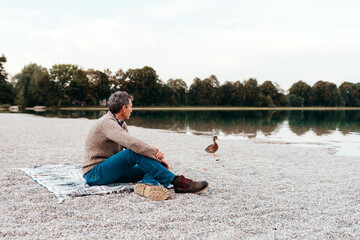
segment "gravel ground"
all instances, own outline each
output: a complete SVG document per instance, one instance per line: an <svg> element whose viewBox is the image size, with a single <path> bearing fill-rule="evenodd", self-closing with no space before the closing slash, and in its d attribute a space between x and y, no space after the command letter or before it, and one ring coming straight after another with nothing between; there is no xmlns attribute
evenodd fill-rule
<svg viewBox="0 0 360 240"><path fill-rule="evenodd" d="M211 136L189 135L162 130L155 130L129 126L130 133L161 149L165 152L174 172L198 180L207 180L210 184L209 189L199 195L171 193L171 200L155 202L132 193L126 193L98 196L76 197L58 205L56 196L33 181L17 168L49 164L77 164L82 162L84 151L84 140L89 129L95 120L47 118L31 115L1 113L0 118L0 151L1 155L0 196L0 238L13 239L209 239L360 239L360 158L333 155L333 149L311 147L304 148L282 144L267 144L254 139L242 140L220 140L217 158L204 153L204 148L211 143Z"/></svg>

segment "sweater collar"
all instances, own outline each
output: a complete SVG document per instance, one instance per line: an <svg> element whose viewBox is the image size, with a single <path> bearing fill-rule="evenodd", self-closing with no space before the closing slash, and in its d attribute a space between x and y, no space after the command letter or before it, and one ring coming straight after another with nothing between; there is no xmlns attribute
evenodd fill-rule
<svg viewBox="0 0 360 240"><path fill-rule="evenodd" d="M110 112L114 117L120 126L122 127L122 126L124 122L125 121L120 121L116 116L116 115L111 112Z"/></svg>

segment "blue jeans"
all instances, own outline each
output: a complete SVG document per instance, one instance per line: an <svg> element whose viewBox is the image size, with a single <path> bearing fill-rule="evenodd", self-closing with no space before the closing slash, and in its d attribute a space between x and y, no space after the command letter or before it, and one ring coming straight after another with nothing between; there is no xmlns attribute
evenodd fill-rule
<svg viewBox="0 0 360 240"><path fill-rule="evenodd" d="M167 187L171 183L175 176L176 175L168 170L160 163L155 160L149 158L136 153L129 149L126 149L114 155L92 168L89 172L84 175L86 181L90 186L97 185L104 185L114 183L120 183L137 182L141 180L143 183L155 185L159 185L159 183Z"/></svg>

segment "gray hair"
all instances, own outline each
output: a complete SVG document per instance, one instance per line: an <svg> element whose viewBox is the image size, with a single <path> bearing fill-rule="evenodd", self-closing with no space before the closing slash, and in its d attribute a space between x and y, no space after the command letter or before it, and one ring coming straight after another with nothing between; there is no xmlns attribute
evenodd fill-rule
<svg viewBox="0 0 360 240"><path fill-rule="evenodd" d="M113 113L113 114L117 114L121 109L124 104L127 109L129 102L130 104L130 100L133 100L133 97L126 92L124 91L118 91L114 93L109 97L108 106L109 104L109 111Z"/></svg>

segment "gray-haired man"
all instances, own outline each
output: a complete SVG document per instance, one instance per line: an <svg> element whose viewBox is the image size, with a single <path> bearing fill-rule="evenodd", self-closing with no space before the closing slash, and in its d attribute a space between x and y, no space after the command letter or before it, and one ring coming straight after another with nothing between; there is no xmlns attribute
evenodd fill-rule
<svg viewBox="0 0 360 240"><path fill-rule="evenodd" d="M129 120L132 110L132 103L133 97L124 91L118 91L110 96L109 101L109 112L98 120L91 129L87 137L85 147L85 158L82 166L84 177L89 185L100 185L118 182L142 182L135 185L134 191L138 194L158 201L167 199L170 195L169 191L166 187L172 183L176 193L192 193L199 194L208 188L208 183L205 181L193 181L182 176L177 176L170 171L170 166L165 158L165 154L158 148L150 145L134 137L129 134L125 120Z"/></svg>

